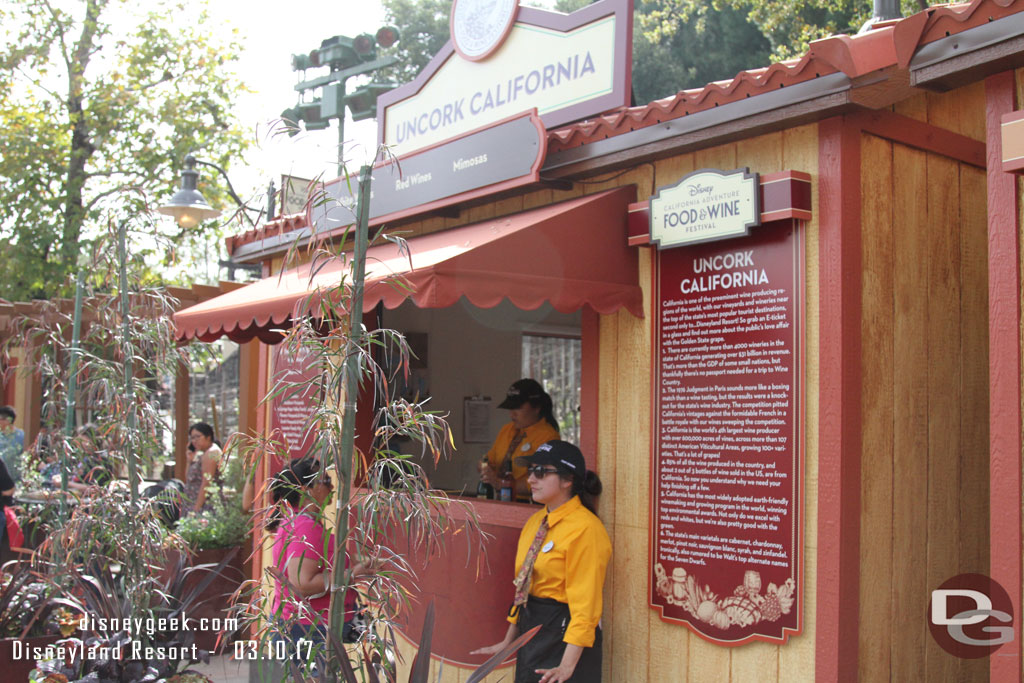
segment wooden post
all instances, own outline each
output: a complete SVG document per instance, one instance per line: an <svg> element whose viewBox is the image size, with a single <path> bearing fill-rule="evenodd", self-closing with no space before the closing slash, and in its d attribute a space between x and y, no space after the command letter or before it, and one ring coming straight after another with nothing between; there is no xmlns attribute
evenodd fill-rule
<svg viewBox="0 0 1024 683"><path fill-rule="evenodd" d="M819 169L820 347L818 527L818 543L815 678L818 682L855 681L858 673L861 414L861 252L860 129L843 118L832 118L819 123Z"/></svg>
<svg viewBox="0 0 1024 683"><path fill-rule="evenodd" d="M257 339L239 345L239 380L238 413L238 432L247 436L253 436L257 434L257 411L260 399L259 390L259 350L262 345Z"/></svg>
<svg viewBox="0 0 1024 683"><path fill-rule="evenodd" d="M1021 541L1021 456L1022 452L1021 413L1021 297L1018 196L1016 176L1002 171L1001 117L1016 108L1014 72L1010 71L988 77L985 82L986 105L988 228L990 447L990 574L1010 595L1013 607L1015 638L990 656L990 680L994 683L1016 683L1021 680L1020 638L1021 634Z"/></svg>
<svg viewBox="0 0 1024 683"><path fill-rule="evenodd" d="M31 446L39 432L41 423L42 387L41 376L36 368L26 360L32 357L34 349L26 348L21 350L17 363L10 368L9 382L14 388L12 399L10 403L15 410L17 416L15 426L23 430L25 439L24 445L26 450Z"/></svg>
<svg viewBox="0 0 1024 683"><path fill-rule="evenodd" d="M589 469L597 471L597 454L599 405L600 315L588 305L581 310L581 365L580 448L584 455Z"/></svg>
<svg viewBox="0 0 1024 683"><path fill-rule="evenodd" d="M185 480L187 465L185 453L188 443L188 433L190 414L190 402L189 397L190 375L188 366L183 362L179 362L175 379L174 432L174 445L175 477L181 481Z"/></svg>

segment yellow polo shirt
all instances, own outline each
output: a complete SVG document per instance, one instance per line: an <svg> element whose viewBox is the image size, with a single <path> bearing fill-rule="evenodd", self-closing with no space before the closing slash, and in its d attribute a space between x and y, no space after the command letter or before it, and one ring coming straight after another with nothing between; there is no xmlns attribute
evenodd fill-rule
<svg viewBox="0 0 1024 683"><path fill-rule="evenodd" d="M538 597L552 599L569 605L570 621L563 638L564 642L585 647L593 646L596 628L602 615L603 603L602 591L606 570L611 554L610 539L600 519L583 506L577 495L549 514L545 507L532 515L524 526L519 539L516 560L516 574L522 565L544 517L547 513L549 528L533 568L529 594ZM515 623L516 619L510 616L509 621Z"/></svg>
<svg viewBox="0 0 1024 683"><path fill-rule="evenodd" d="M512 472L514 479L521 480L527 476L526 468L515 463L515 458L532 455L538 447L549 441L560 439L560 434L543 418L525 429L526 434L522 441L517 447L513 457ZM496 472L500 473L500 469L509 447L519 430L510 422L502 427L491 448L486 455L486 459Z"/></svg>

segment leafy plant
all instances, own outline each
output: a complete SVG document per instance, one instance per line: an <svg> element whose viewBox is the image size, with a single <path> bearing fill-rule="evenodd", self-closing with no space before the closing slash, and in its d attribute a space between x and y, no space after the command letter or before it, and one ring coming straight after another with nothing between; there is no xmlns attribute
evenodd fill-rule
<svg viewBox="0 0 1024 683"><path fill-rule="evenodd" d="M53 531L36 551L35 561L58 587L74 583L78 577L109 573L118 577L117 587L124 592L118 596L132 618L148 617L154 577L166 563L167 557L175 550L184 555L180 538L169 534L155 513L151 500L133 502L124 487L118 486L101 496L82 499L68 520Z"/></svg>
<svg viewBox="0 0 1024 683"><path fill-rule="evenodd" d="M179 521L176 530L179 536L194 550L231 547L241 544L250 534L250 516L242 510L237 495L222 495L214 490L210 490L207 495L212 501L212 509L186 516Z"/></svg>
<svg viewBox="0 0 1024 683"><path fill-rule="evenodd" d="M229 66L242 48L237 36L214 24L201 1L158 0L140 5L117 0L77 0L55 3L32 0L8 0L0 5L5 40L0 45L0 195L5 210L0 222L5 248L0 254L0 290L4 299L20 300L70 294L67 277L74 271L79 253L97 252L103 246L92 240L103 232L100 213L111 196L126 188L143 188L149 193L170 195L174 190L174 173L189 150L202 149L205 157L225 167L250 144L232 111L233 101L245 88ZM218 229L208 224L204 230L174 233L176 249L158 255L169 260L217 243ZM146 197L134 192L120 207L127 216L145 211ZM137 251L157 257L155 241L140 242ZM216 203L224 194L215 186L203 190ZM186 15L187 22L171 20Z"/></svg>
<svg viewBox="0 0 1024 683"><path fill-rule="evenodd" d="M50 681L59 675L63 681L89 683L106 680L123 682L172 680L176 677L193 676L193 680L208 680L186 667L194 661L209 662L209 652L194 647L195 631L181 626L210 582L223 571L232 558L231 553L216 565L189 566L185 555L181 554L163 575L150 574L137 586L129 585L130 579L108 567L86 572L79 566L57 570L51 580L62 589L62 597L51 598L50 602L91 618L80 622L82 631L78 637L57 643L76 646L69 660L39 660L31 680ZM82 647L108 649L110 656L83 656ZM135 587L142 587L147 595L142 605L131 602L139 593ZM144 624L141 633L120 627L127 623ZM203 573L200 580L187 589L189 576L197 572Z"/></svg>
<svg viewBox="0 0 1024 683"><path fill-rule="evenodd" d="M19 372L36 373L44 379L41 418L48 431L51 450L67 473L87 458L105 457L115 471L127 466L129 453L144 470L163 460L165 453L163 435L169 431L166 415L160 406L159 395L166 378L173 377L185 354L174 343L172 315L177 302L162 287L141 285L147 268L138 255L127 255L130 292L120 292L116 226L111 225L111 231L99 241L93 260L80 267L89 274L83 281L83 308L80 341L73 345L74 309L68 301L55 299L37 303L38 313L19 320L13 334L3 342L6 355L26 355L19 365ZM77 437L65 430L69 408L74 414L70 424L91 425L86 435ZM127 316L121 313L122 298L128 300ZM72 372L72 359L78 364Z"/></svg>
<svg viewBox="0 0 1024 683"><path fill-rule="evenodd" d="M396 617L409 600L416 570L407 559L406 547L440 548L455 534L482 535L471 507L431 488L418 460L445 458L452 451L453 437L442 415L396 396L392 389L397 372L408 375L411 352L405 337L393 330L364 331L361 321L363 269L358 256L319 249L305 255L316 264L314 272L333 259L346 265L337 284L312 294L302 307L308 314L294 318L290 328L281 332L283 351L305 367L298 377L280 373L265 401L283 400L295 396L314 396L315 404L302 430L312 436L309 454L319 460L324 471L334 470L338 484L331 516L336 540L329 589L331 596L327 642L318 647L304 667L289 661L291 679L314 675L321 680L395 680ZM240 593L239 612L259 624L258 638L263 641L288 634L288 624L266 617L273 596L268 587L287 583L287 577L275 567L267 567L264 581L249 584ZM365 606L368 626L353 649L340 642L345 610L344 599L351 589ZM356 392L373 393L376 406L370 432L362 435L365 452L355 450L354 404ZM245 448L255 460L280 450L280 445L258 440ZM368 558L372 568L366 576L354 576L351 567ZM399 453L392 445L401 441L404 448L418 445L419 455ZM378 233L377 238L391 240L406 250L403 239ZM408 284L396 277L389 285L408 289ZM368 191L364 175L360 193L366 198ZM391 375L378 360L387 357ZM317 657L327 664L313 670ZM451 506L463 507L458 515L452 514ZM298 255L298 248L289 251L289 258Z"/></svg>
<svg viewBox="0 0 1024 683"><path fill-rule="evenodd" d="M9 638L22 638L43 635L53 635L61 632L56 621L49 621L44 617L50 609L48 602L53 593L52 587L26 564L17 562L9 562L0 573L0 637Z"/></svg>

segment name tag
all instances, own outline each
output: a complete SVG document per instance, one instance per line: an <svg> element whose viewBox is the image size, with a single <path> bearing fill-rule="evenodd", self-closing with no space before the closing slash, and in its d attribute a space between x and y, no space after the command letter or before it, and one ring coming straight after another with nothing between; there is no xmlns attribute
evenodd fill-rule
<svg viewBox="0 0 1024 683"><path fill-rule="evenodd" d="M541 551L545 553L549 552L553 547L553 541L549 541L542 547Z"/></svg>

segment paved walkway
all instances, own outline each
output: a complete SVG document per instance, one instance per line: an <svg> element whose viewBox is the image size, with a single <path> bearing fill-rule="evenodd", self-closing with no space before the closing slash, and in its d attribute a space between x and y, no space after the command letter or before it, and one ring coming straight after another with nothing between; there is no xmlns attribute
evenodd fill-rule
<svg viewBox="0 0 1024 683"><path fill-rule="evenodd" d="M209 664L193 664L190 669L198 671L206 675L217 683L248 683L250 662L239 662L232 659L230 654L211 657Z"/></svg>

